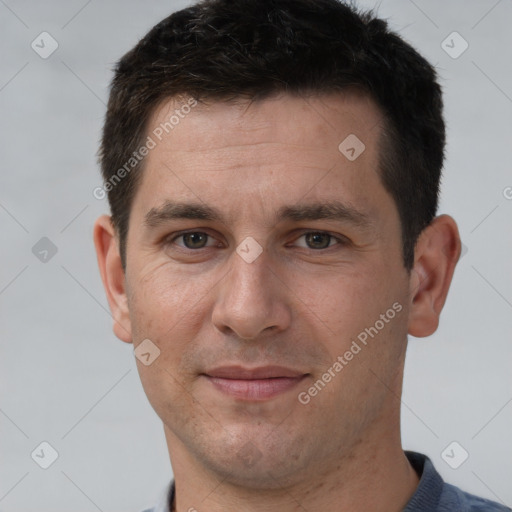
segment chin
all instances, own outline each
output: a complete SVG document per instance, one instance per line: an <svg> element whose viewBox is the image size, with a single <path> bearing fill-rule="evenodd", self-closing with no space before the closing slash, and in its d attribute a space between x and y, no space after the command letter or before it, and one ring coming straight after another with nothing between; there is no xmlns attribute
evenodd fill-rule
<svg viewBox="0 0 512 512"><path fill-rule="evenodd" d="M202 463L211 471L217 475L224 481L232 485L257 490L280 489L289 485L294 485L307 478L309 464L303 450L304 442L293 442L290 438L288 433L282 433L286 436L281 439L273 438L269 444L269 432L260 428L260 431L251 436L254 431L251 428L251 433L244 431L243 435L238 435L235 442L232 438L218 439L212 447L211 438L206 450L200 450L204 453L197 454ZM270 426L274 431L276 426Z"/></svg>

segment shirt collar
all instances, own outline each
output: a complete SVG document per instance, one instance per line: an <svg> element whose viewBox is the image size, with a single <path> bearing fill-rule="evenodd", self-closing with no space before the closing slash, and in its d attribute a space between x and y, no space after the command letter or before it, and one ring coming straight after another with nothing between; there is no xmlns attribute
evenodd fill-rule
<svg viewBox="0 0 512 512"><path fill-rule="evenodd" d="M436 510L443 490L444 483L441 477L434 467L430 459L426 456L417 452L405 451L405 454L420 478L420 481L416 490L404 509L403 512L415 512Z"/></svg>

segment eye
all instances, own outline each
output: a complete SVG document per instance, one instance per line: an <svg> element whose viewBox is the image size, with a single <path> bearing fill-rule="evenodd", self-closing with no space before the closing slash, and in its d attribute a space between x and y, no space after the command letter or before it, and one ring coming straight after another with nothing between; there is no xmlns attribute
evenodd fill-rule
<svg viewBox="0 0 512 512"><path fill-rule="evenodd" d="M176 241L181 239L184 242L181 244L177 243L178 246L183 247L187 249L201 249L208 246L207 244L209 237L213 243L215 240L206 233L202 232L187 232L176 235L169 240L170 243L175 243ZM211 242L210 246L214 244Z"/></svg>
<svg viewBox="0 0 512 512"><path fill-rule="evenodd" d="M212 236L205 232L196 231L177 233L168 238L168 244L174 244L181 248L191 250L198 250L209 247L215 246L219 247L223 245L217 241ZM302 248L314 250L322 250L327 249L335 245L346 245L348 242L341 237L335 236L329 233L320 231L311 231L302 234L295 242L295 245ZM303 242L298 241L303 240Z"/></svg>
<svg viewBox="0 0 512 512"><path fill-rule="evenodd" d="M320 250L325 249L337 244L343 244L343 240L332 235L328 233L322 232L308 232L299 237L297 240L304 239L306 245L298 245L301 247L316 250Z"/></svg>

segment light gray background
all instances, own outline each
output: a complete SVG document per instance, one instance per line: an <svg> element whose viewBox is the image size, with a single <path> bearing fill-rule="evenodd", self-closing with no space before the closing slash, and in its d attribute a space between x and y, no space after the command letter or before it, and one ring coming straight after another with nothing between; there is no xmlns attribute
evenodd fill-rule
<svg viewBox="0 0 512 512"><path fill-rule="evenodd" d="M0 277L1 352L0 361L0 510L5 512L116 511L135 512L152 503L172 476L161 423L148 403L139 381L131 346L115 339L91 239L94 218L107 211L107 203L94 198L91 191L101 183L95 155L98 145L113 63L156 23L188 2L166 1L76 0L70 1L0 0L0 110L2 185L0 190L1 254ZM470 491L512 505L512 391L511 380L512 344L512 199L511 149L512 144L511 1L383 0L378 6L380 14L438 68L445 94L448 147L440 212L454 215L468 251L459 263L437 334L427 339L410 339L403 398L403 446L429 455L445 479ZM60 453L55 463L44 471L32 460L31 453L44 440ZM454 471L440 456L450 442L456 441L470 453L467 461ZM31 42L45 30L60 44L54 54L44 60L31 49ZM469 48L455 60L440 45L455 30L469 43ZM36 258L31 249L45 235L58 247L58 253L45 263ZM374 7L377 1L361 1L362 7Z"/></svg>

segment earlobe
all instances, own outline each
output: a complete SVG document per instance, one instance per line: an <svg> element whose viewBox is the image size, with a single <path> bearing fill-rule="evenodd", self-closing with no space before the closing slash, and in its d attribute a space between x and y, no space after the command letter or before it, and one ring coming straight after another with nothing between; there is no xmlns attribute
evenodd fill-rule
<svg viewBox="0 0 512 512"><path fill-rule="evenodd" d="M460 255L461 245L458 229L454 219L447 215L441 215L433 220L424 230L421 234L416 245L415 254L415 261L410 280L410 310L408 330L409 334L416 337L425 337L434 333L438 328L440 314L445 303L456 265Z"/></svg>
<svg viewBox="0 0 512 512"><path fill-rule="evenodd" d="M102 280L109 304L113 319L113 330L115 335L124 342L132 343L131 326L127 299L126 294L125 275L121 262L117 237L110 216L106 215L102 215L96 221L94 227L94 242L96 250L98 264Z"/></svg>

